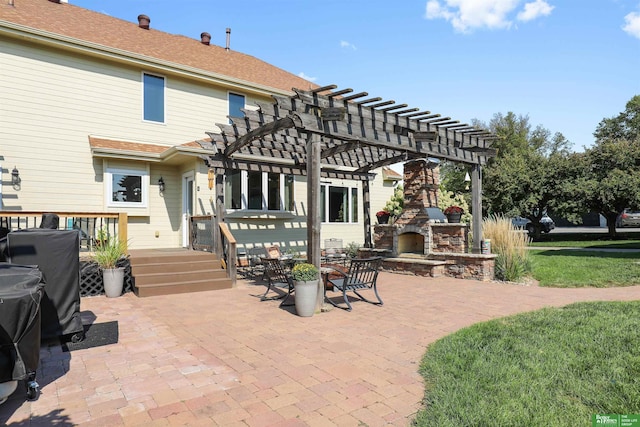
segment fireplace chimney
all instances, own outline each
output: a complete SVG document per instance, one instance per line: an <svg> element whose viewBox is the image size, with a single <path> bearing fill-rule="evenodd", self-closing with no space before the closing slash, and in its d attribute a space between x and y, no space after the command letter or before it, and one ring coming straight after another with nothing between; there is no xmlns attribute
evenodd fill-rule
<svg viewBox="0 0 640 427"><path fill-rule="evenodd" d="M211 35L207 32L202 32L200 36L201 38L201 43L205 45L210 45Z"/></svg>
<svg viewBox="0 0 640 427"><path fill-rule="evenodd" d="M148 30L150 27L150 19L147 15L141 14L138 16L138 20L139 26L140 28Z"/></svg>
<svg viewBox="0 0 640 427"><path fill-rule="evenodd" d="M226 28L226 51L229 51L230 49L230 38L231 30L230 28Z"/></svg>

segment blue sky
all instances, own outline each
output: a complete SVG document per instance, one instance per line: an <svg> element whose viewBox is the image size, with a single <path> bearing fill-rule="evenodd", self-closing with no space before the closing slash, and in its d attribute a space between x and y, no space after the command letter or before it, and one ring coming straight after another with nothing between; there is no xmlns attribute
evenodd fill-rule
<svg viewBox="0 0 640 427"><path fill-rule="evenodd" d="M247 0L240 2L200 0L68 0L73 4L133 22L141 12L150 16L152 28L197 39L202 31L212 34L212 43L225 46L225 28L231 28L231 49L252 55L321 85L336 84L340 89L349 88L451 117L464 123L476 118L486 123L497 113L527 115L532 126L542 125L553 133L560 132L573 143L577 152L593 144L593 131L603 118L617 115L634 95L640 94L640 0L406 0L399 2L372 0Z"/></svg>

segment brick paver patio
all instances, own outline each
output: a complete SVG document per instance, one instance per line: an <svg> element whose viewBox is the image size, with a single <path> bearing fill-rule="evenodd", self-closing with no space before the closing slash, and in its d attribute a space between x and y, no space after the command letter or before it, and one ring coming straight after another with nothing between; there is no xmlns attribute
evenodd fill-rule
<svg viewBox="0 0 640 427"><path fill-rule="evenodd" d="M579 301L640 299L640 287L601 289L556 289L440 278L436 279L386 273L380 273L379 291L386 304L382 307L355 301L352 313L337 309L308 318L296 317L292 309L278 308L279 301L261 301L255 296L265 289L242 280L236 289L140 299L130 294L116 299L97 297L81 299L83 318L97 322L118 320L120 332L119 344L62 353L60 347L42 348L38 379L42 392L37 402L26 402L23 384L0 408L0 424L27 426L73 425L94 426L287 426L409 426L423 398L423 384L417 370L427 344L473 323L548 306L560 306Z"/></svg>

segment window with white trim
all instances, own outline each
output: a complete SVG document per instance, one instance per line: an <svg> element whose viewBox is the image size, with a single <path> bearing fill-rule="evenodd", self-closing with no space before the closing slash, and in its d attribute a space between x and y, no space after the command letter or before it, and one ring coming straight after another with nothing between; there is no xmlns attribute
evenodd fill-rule
<svg viewBox="0 0 640 427"><path fill-rule="evenodd" d="M159 76L143 73L143 118L145 121L149 121L161 123L165 123L165 78Z"/></svg>
<svg viewBox="0 0 640 427"><path fill-rule="evenodd" d="M289 175L270 172L248 171L240 171L236 170L227 174L225 178L225 208L237 210L280 211L294 211L294 204L293 196L294 180L293 175Z"/></svg>
<svg viewBox="0 0 640 427"><path fill-rule="evenodd" d="M354 187L348 187L334 186L325 184L321 186L320 207L321 221L332 223L358 223L358 188Z"/></svg>
<svg viewBox="0 0 640 427"><path fill-rule="evenodd" d="M105 174L105 185L106 205L109 207L135 207L144 208L148 207L149 183L149 172L145 170L112 168L107 168Z"/></svg>

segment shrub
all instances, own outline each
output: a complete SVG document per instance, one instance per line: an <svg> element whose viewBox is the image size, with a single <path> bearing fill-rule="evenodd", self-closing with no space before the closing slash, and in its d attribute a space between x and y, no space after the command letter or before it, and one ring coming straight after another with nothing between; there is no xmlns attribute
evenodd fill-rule
<svg viewBox="0 0 640 427"><path fill-rule="evenodd" d="M509 219L499 215L493 215L483 220L483 237L491 240L491 250L497 255L495 263L495 274L497 279L509 281L518 281L531 272L531 266L527 249L530 239L527 233L519 231L514 227Z"/></svg>
<svg viewBox="0 0 640 427"><path fill-rule="evenodd" d="M360 250L361 245L355 242L351 242L346 245L345 252L349 257L353 258L357 257L358 253L359 248Z"/></svg>
<svg viewBox="0 0 640 427"><path fill-rule="evenodd" d="M387 201L383 210L389 213L393 219L398 218L402 212L403 208L404 200L404 194L402 185L395 188L394 193L388 201Z"/></svg>
<svg viewBox="0 0 640 427"><path fill-rule="evenodd" d="M314 265L309 263L299 263L294 266L292 270L292 276L295 281L311 281L319 279L319 272L318 268Z"/></svg>

